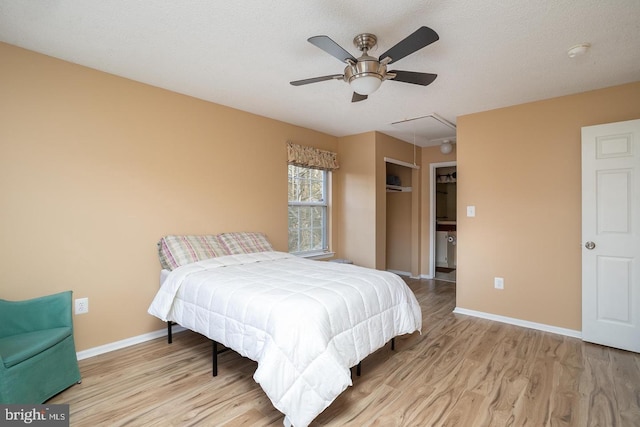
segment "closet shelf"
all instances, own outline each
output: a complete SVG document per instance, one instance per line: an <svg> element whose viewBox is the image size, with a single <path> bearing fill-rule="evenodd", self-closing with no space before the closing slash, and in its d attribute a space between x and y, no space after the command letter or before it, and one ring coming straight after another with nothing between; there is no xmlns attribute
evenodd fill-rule
<svg viewBox="0 0 640 427"><path fill-rule="evenodd" d="M389 192L410 192L412 191L412 187L406 187L391 185L386 185L386 191Z"/></svg>

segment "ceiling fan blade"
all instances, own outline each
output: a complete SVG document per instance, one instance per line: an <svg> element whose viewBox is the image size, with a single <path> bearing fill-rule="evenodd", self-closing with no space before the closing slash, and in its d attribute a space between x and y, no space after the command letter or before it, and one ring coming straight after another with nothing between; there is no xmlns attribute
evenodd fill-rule
<svg viewBox="0 0 640 427"><path fill-rule="evenodd" d="M328 80L337 79L343 79L345 75L341 74L333 74L335 75L330 75L300 80L295 81L291 81L290 84L294 86L299 86Z"/></svg>
<svg viewBox="0 0 640 427"><path fill-rule="evenodd" d="M379 57L380 62L387 57L391 58L390 64L411 54L436 41L440 39L437 33L429 27L423 26L388 50Z"/></svg>
<svg viewBox="0 0 640 427"><path fill-rule="evenodd" d="M352 98L352 102L357 102L362 101L367 99L369 97L366 95L362 95L355 92L354 91Z"/></svg>
<svg viewBox="0 0 640 427"><path fill-rule="evenodd" d="M329 37L324 35L320 35L309 38L308 41L317 47L321 49L338 59L342 62L347 63L347 59L351 59L354 63L358 60Z"/></svg>
<svg viewBox="0 0 640 427"><path fill-rule="evenodd" d="M421 85L426 86L432 83L436 78L437 74L426 73L407 71L393 70L388 73L397 75L391 80L402 82Z"/></svg>

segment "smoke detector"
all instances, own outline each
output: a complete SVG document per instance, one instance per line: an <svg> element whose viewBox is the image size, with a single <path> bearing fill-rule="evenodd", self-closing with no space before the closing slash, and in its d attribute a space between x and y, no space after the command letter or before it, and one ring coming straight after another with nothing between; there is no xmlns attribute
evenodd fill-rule
<svg viewBox="0 0 640 427"><path fill-rule="evenodd" d="M590 43L583 43L574 46L570 48L567 52L569 58L574 58L578 56L584 55L590 47Z"/></svg>

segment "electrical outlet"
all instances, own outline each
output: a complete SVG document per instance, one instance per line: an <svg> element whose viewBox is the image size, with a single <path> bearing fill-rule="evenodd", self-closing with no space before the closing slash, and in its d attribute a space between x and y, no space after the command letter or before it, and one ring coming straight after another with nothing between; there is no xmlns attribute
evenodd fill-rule
<svg viewBox="0 0 640 427"><path fill-rule="evenodd" d="M504 278L500 277L495 277L494 280L494 285L495 289L500 289L500 290L504 289Z"/></svg>
<svg viewBox="0 0 640 427"><path fill-rule="evenodd" d="M88 298L79 298L75 300L75 315L88 313L89 309L89 305Z"/></svg>

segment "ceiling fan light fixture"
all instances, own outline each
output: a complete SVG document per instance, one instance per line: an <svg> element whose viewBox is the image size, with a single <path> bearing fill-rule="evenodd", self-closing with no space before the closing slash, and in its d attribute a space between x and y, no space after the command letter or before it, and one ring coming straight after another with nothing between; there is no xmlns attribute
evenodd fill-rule
<svg viewBox="0 0 640 427"><path fill-rule="evenodd" d="M367 73L353 76L349 82L354 92L355 92L361 95L369 95L376 91L380 86L382 82L381 76L371 73Z"/></svg>
<svg viewBox="0 0 640 427"><path fill-rule="evenodd" d="M357 63L350 63L345 69L344 74L344 78L351 86L354 91L361 95L369 95L376 91L380 86L386 74L386 65L373 58L365 54L358 58Z"/></svg>
<svg viewBox="0 0 640 427"><path fill-rule="evenodd" d="M445 140L441 143L440 148L441 153L445 154L449 154L452 152L453 148L453 147L450 141L449 140Z"/></svg>

